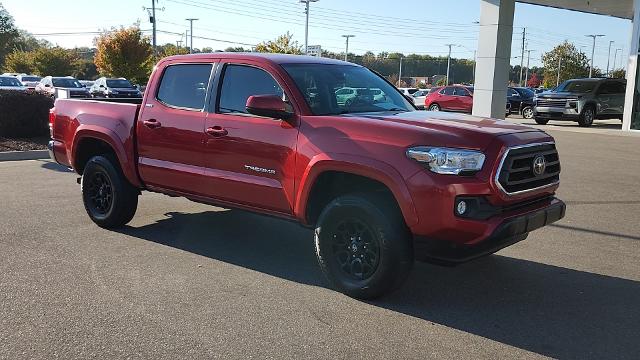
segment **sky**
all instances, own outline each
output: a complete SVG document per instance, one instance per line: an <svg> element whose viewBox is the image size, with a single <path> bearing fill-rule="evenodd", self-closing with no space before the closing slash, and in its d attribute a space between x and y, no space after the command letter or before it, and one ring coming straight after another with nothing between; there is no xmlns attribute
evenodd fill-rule
<svg viewBox="0 0 640 360"><path fill-rule="evenodd" d="M342 35L349 34L355 35L349 42L349 53L361 54L367 51L378 53L383 51L447 56L447 43L457 44L452 51L452 57L473 59L473 51L477 46L477 41L480 0L415 0L409 1L367 0L321 0L310 4L309 45L321 45L323 49L335 52L344 51L345 43ZM260 42L273 39L289 31L300 44L304 45L304 5L297 0L157 0L158 44L171 43L184 39L183 33L189 28L186 18L199 18L194 23L194 47L220 49L230 46L243 46L247 48ZM91 46L96 31L139 23L142 30L152 29L145 7L151 7L151 0L54 0L0 0L15 20L17 26L62 47ZM614 41L610 58L612 63L615 50L619 47L617 67L621 67L628 54L632 23L628 20L518 3L516 7L512 48L512 64L520 64L522 28L527 28L528 49L532 49L530 62L532 67L541 65L541 55L566 39L572 42L590 56L592 41L586 34L603 34L607 36L597 39L595 66L606 70L608 55L609 41Z"/></svg>

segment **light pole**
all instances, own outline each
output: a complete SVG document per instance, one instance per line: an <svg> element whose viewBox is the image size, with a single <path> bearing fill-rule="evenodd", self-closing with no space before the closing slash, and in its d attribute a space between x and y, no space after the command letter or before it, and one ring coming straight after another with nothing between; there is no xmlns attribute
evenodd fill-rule
<svg viewBox="0 0 640 360"><path fill-rule="evenodd" d="M344 61L348 61L349 42L349 38L354 37L356 36L354 35L342 35L342 37L346 38L346 43L345 54Z"/></svg>
<svg viewBox="0 0 640 360"><path fill-rule="evenodd" d="M613 67L612 71L615 71L616 70L617 62L617 57L618 51L620 51L623 49L617 48L614 55Z"/></svg>
<svg viewBox="0 0 640 360"><path fill-rule="evenodd" d="M316 2L320 0L300 0L300 3L304 3L305 5L306 22L305 25L305 55L308 55L308 37L309 17L309 6L310 2Z"/></svg>
<svg viewBox="0 0 640 360"><path fill-rule="evenodd" d="M451 50L453 46L458 46L455 44L445 44L446 47L447 45L449 49L448 51L447 68L446 81L446 85L449 85L450 68L451 58Z"/></svg>
<svg viewBox="0 0 640 360"><path fill-rule="evenodd" d="M400 55L399 60L399 70L398 83L398 87L402 86L401 85L402 69L402 62L403 58L402 55Z"/></svg>
<svg viewBox="0 0 640 360"><path fill-rule="evenodd" d="M590 65L589 72L589 78L593 77L592 76L594 65L594 59L595 51L596 39L599 37L603 37L606 35L598 34L594 34L592 35L586 35L586 37L589 37L593 38L592 52Z"/></svg>
<svg viewBox="0 0 640 360"><path fill-rule="evenodd" d="M610 77L610 59L611 47L614 42L613 40L609 42L608 58L607 61L607 77ZM615 64L614 65L615 67Z"/></svg>
<svg viewBox="0 0 640 360"><path fill-rule="evenodd" d="M476 67L477 61L477 50L474 50L474 56L473 73L473 84L475 84Z"/></svg>
<svg viewBox="0 0 640 360"><path fill-rule="evenodd" d="M527 52L527 65L526 70L525 81L524 86L526 87L528 83L529 68L530 62L530 55L532 51L536 51L528 49Z"/></svg>
<svg viewBox="0 0 640 360"><path fill-rule="evenodd" d="M560 76L561 66L562 54L559 54L558 65L557 77L556 86L557 88L559 85Z"/></svg>
<svg viewBox="0 0 640 360"><path fill-rule="evenodd" d="M200 19L194 18L187 18L186 20L190 22L190 53L193 53L193 21L196 21Z"/></svg>
<svg viewBox="0 0 640 360"><path fill-rule="evenodd" d="M521 55L520 74L519 85L522 86L523 75L524 57L525 50L526 34L526 28L523 28L522 40Z"/></svg>

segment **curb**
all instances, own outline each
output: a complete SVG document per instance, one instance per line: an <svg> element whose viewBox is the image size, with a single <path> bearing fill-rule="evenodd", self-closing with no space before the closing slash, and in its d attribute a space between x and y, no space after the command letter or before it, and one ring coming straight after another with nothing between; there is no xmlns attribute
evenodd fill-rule
<svg viewBox="0 0 640 360"><path fill-rule="evenodd" d="M49 159L49 154L48 150L32 150L28 151L16 151L0 152L0 161L11 161L28 160L32 160Z"/></svg>

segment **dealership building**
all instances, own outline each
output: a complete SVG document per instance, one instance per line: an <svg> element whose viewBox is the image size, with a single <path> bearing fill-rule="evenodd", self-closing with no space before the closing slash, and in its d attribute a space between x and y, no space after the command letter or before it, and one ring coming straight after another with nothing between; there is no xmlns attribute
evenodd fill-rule
<svg viewBox="0 0 640 360"><path fill-rule="evenodd" d="M640 131L640 92L638 66L638 60L640 40L640 0L484 0L480 0L481 4L479 41L478 45L477 64L473 110L474 115L494 117L504 117L504 100L507 96L505 86L508 82L515 6L515 2L525 3L615 17L632 20L631 44L629 45L630 53L627 65L627 84L623 124L622 129L628 131Z"/></svg>

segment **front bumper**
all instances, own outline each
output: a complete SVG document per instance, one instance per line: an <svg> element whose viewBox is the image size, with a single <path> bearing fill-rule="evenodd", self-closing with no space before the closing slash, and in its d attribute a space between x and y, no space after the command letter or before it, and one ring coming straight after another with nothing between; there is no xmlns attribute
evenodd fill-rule
<svg viewBox="0 0 640 360"><path fill-rule="evenodd" d="M499 215L502 219L498 226L494 229L490 235L481 241L470 245L448 241L428 239L417 237L414 242L416 258L420 260L449 265L453 265L466 262L482 256L490 254L527 238L530 232L560 220L565 216L566 206L564 202L556 198L544 200L544 206L533 204L518 211L516 215L505 214Z"/></svg>
<svg viewBox="0 0 640 360"><path fill-rule="evenodd" d="M576 120L579 118L580 114L576 108L558 107L544 107L534 106L534 117L539 118L545 119L560 120Z"/></svg>

